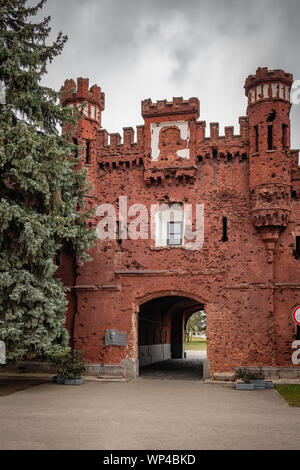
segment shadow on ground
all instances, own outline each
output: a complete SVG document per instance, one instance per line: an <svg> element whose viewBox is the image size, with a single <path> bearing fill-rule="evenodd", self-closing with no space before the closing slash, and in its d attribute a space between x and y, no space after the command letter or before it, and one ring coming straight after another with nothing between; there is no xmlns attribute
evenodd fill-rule
<svg viewBox="0 0 300 470"><path fill-rule="evenodd" d="M6 376L2 377L0 375L0 397L3 397L7 395L39 385L50 381L50 379L42 377L43 378L23 377Z"/></svg>
<svg viewBox="0 0 300 470"><path fill-rule="evenodd" d="M140 378L145 379L158 379L181 380L199 380L203 379L203 356L198 357L194 354L189 356L185 359L173 359L167 360L146 366L140 369Z"/></svg>

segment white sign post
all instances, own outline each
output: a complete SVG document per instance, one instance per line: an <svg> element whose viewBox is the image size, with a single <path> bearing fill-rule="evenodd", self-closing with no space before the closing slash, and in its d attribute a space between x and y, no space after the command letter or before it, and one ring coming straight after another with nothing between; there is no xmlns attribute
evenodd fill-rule
<svg viewBox="0 0 300 470"><path fill-rule="evenodd" d="M4 342L2 341L0 341L0 364L4 365L5 363L6 365L6 347Z"/></svg>

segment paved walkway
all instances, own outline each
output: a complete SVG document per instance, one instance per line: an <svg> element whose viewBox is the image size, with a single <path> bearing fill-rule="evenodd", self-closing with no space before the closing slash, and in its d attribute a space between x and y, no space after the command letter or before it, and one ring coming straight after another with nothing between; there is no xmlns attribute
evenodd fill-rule
<svg viewBox="0 0 300 470"><path fill-rule="evenodd" d="M191 449L300 449L300 408L289 408L275 390L256 391L252 392L234 390L231 385L206 384L200 380L145 380L141 378L125 383L101 383L91 380L80 386L66 386L49 383L41 385L0 398L0 449Z"/></svg>
<svg viewBox="0 0 300 470"><path fill-rule="evenodd" d="M153 379L192 380L198 380L203 378L203 361L206 357L206 351L186 351L186 359L172 359L146 366L140 369L140 377L144 379Z"/></svg>

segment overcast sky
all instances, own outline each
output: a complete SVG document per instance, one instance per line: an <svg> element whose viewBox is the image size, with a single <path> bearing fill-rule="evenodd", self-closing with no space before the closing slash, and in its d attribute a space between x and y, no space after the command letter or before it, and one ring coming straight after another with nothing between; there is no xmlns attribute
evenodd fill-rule
<svg viewBox="0 0 300 470"><path fill-rule="evenodd" d="M122 132L122 127L139 125L143 123L140 111L140 101L145 98L170 100L174 96L192 97L197 96L200 100L200 120L207 120L207 131L209 135L209 122L216 121L220 123L220 135L225 125L234 125L238 134L238 116L246 114L246 100L243 87L246 76L255 73L257 67L281 68L293 74L295 80L300 79L299 47L300 43L300 0L158 0L49 0L42 14L52 16L52 34L61 30L70 37L62 54L51 64L43 83L58 90L66 78L89 77L90 85L97 83L106 94L106 108L102 116L102 125L110 132ZM300 103L292 109L292 146L300 149Z"/></svg>

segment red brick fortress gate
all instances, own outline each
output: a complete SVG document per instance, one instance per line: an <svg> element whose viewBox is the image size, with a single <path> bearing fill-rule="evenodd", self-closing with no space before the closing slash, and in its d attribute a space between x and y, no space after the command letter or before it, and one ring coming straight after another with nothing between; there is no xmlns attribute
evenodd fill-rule
<svg viewBox="0 0 300 470"><path fill-rule="evenodd" d="M71 289L69 293L69 309L66 322L75 349L84 349L89 373L121 373L133 377L138 375L139 361L144 365L151 360L162 360L168 357L182 357L182 343L184 323L187 316L204 307L207 318L208 359L211 373L232 372L236 366L269 367L273 372L288 369L289 374L299 374L299 367L291 362L292 344L299 333L292 318L293 308L300 303L300 175L298 164L298 151L290 149L290 92L293 76L280 70L261 68L254 75L247 78L245 88L248 99L247 116L239 118L240 132L235 136L233 127L225 127L225 135L219 135L219 124L210 123L210 137L205 134L206 123L199 120L200 105L197 98L165 100L154 103L149 99L142 101L143 125L137 127L137 141L132 128L124 128L123 143L119 134L110 134L101 127L101 114L104 108L104 95L95 84L91 89L87 79L67 80L63 88L62 104L69 106L79 106L83 113L74 138L83 150L82 165L86 166L93 189L86 199L88 205L97 207L95 223L99 237L91 253L93 261L77 267L72 254L65 251L57 274ZM131 238L132 221L137 220L144 211L149 215L148 237ZM185 209L188 205L192 208L191 227L201 235L192 242L186 235L188 224ZM114 237L101 237L99 228L106 218L109 230L114 227ZM108 204L115 209L107 216L103 204ZM197 226L197 204L203 221ZM144 219L140 218L140 231L145 229Z"/></svg>

